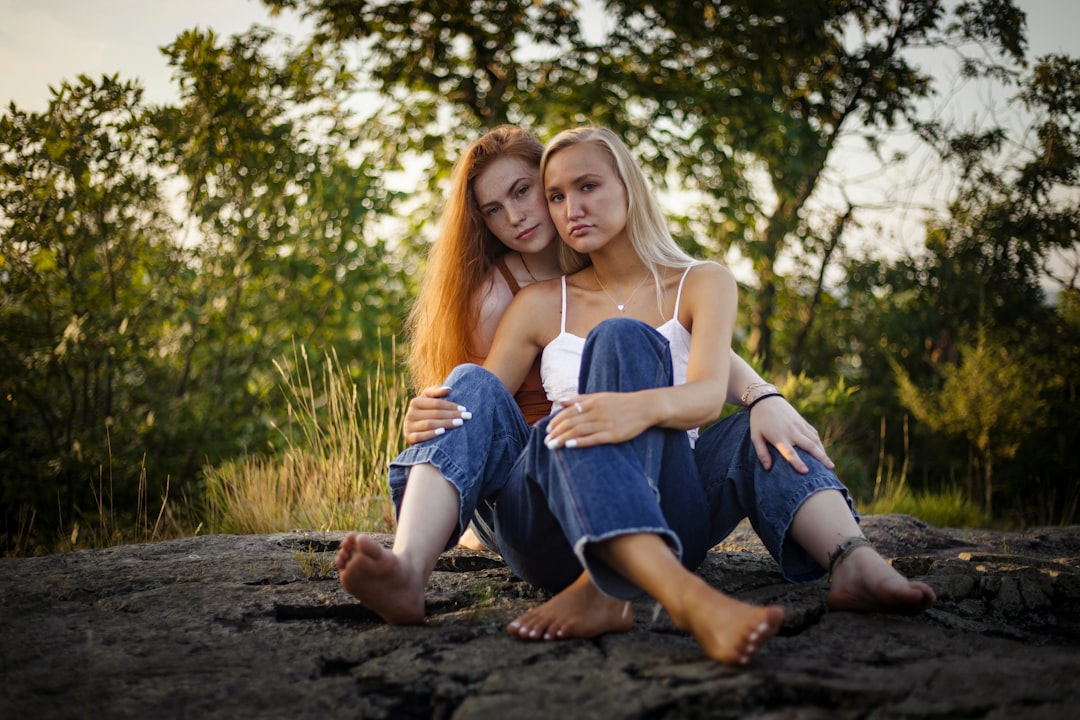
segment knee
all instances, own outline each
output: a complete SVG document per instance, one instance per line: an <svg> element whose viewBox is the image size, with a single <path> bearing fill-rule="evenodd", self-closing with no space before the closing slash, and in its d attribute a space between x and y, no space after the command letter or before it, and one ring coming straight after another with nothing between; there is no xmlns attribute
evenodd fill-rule
<svg viewBox="0 0 1080 720"><path fill-rule="evenodd" d="M663 338L651 327L642 321L630 318L609 318L598 324L588 335L587 342L597 348L605 348L618 349L625 343L630 343L639 348L643 338L647 341L654 341Z"/></svg>
<svg viewBox="0 0 1080 720"><path fill-rule="evenodd" d="M499 382L497 378L491 373L478 365L469 363L456 366L447 377L445 385L454 388L465 383L485 383L491 381Z"/></svg>

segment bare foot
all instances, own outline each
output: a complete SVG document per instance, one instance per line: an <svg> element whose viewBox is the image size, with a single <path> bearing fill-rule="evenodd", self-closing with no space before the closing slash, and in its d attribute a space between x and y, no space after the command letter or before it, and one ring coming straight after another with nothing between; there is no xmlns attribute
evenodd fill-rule
<svg viewBox="0 0 1080 720"><path fill-rule="evenodd" d="M421 624L424 620L424 581L400 558L367 535L351 533L343 541L334 562L339 572L339 580L344 589L390 624Z"/></svg>
<svg viewBox="0 0 1080 720"><path fill-rule="evenodd" d="M530 610L511 622L506 629L509 634L522 638L535 640L540 639L546 640L576 638L589 638L612 632L625 632L633 628L634 618L628 603L604 594L593 584L587 573L582 573L574 583L540 606Z"/></svg>
<svg viewBox="0 0 1080 720"><path fill-rule="evenodd" d="M470 527L466 529L464 533L460 537L458 543L459 546L474 551L486 551L487 549L475 534Z"/></svg>
<svg viewBox="0 0 1080 720"><path fill-rule="evenodd" d="M745 665L767 640L774 636L779 630L784 614L782 607L774 605L763 607L748 604L719 592L703 581L699 581L690 586L681 604L683 610L667 608L677 627L690 633L698 642L711 659L729 665Z"/></svg>
<svg viewBox="0 0 1080 720"><path fill-rule="evenodd" d="M838 563L834 569L827 602L830 609L866 612L887 612L905 614L916 614L932 607L936 601L936 595L930 586L922 582L909 580L899 573L871 547L861 547L855 549Z"/></svg>

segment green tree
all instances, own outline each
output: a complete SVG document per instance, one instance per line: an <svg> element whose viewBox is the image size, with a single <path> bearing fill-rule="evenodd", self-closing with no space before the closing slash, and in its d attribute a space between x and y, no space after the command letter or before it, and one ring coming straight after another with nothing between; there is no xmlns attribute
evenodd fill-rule
<svg viewBox="0 0 1080 720"><path fill-rule="evenodd" d="M1057 252L1080 250L1080 207L1077 203L1080 137L1077 62L1069 58L1052 56L1040 59L1025 76L1017 94L1031 113L1031 129L1027 134L995 128L957 133L941 145L942 155L959 179L952 203L929 225L924 252L888 263L877 260L853 260L848 263L842 311L849 319L839 324L844 345L858 358L865 424L870 427L881 417L889 417L891 427L900 428L902 410L889 398L890 357L921 392L937 392L944 370L961 360L961 340L985 334L995 344L1030 358L1031 384L1046 410L1037 417L1041 426L1014 461L1000 455L994 468L998 487L1007 491L998 505L1019 519L1046 522L1075 516L1075 479L1080 476L1080 466L1071 453L1077 420L1075 382L1080 364L1075 348L1078 338L1073 303L1076 276L1059 278L1062 289L1057 298L1047 298L1042 284L1053 272L1051 262ZM951 446L946 432L924 432L914 428L913 467L923 478L947 478L963 469L962 455Z"/></svg>
<svg viewBox="0 0 1080 720"><path fill-rule="evenodd" d="M1040 387L1031 379L1035 376L1032 365L1004 347L981 337L974 347L960 346L960 363L941 367L942 384L939 390L925 391L917 387L899 364L894 364L902 402L916 417L935 431L950 434L962 434L977 452L981 469L983 507L988 521L993 519L994 468L999 461L1014 458L1027 434L1035 429L1045 404L1040 397Z"/></svg>
<svg viewBox="0 0 1080 720"><path fill-rule="evenodd" d="M222 42L213 32L187 31L165 50L179 83L181 104L159 109L156 120L170 159L186 185L187 206L198 241L193 262L180 280L185 299L185 312L172 329L178 356L183 358L172 392L177 413L167 442L187 450L186 476L195 472L206 459L228 457L245 448L258 449L274 437L267 400L278 384L272 360L291 354L293 341L312 346L314 358L333 348L358 368L375 367L400 322L399 309L406 287L391 244L368 228L374 217L387 212L393 197L352 133L341 99L350 85L339 58L325 56L316 49L279 51L279 38L259 28Z"/></svg>
<svg viewBox="0 0 1080 720"><path fill-rule="evenodd" d="M15 528L18 508L37 508L38 530L51 533L80 510L93 511L92 489L100 480L120 497L132 498L139 475L144 442L161 410L156 392L165 370L161 359L165 348L161 322L173 312L176 300L171 288L158 280L172 276L183 263L183 252L173 241L174 224L166 210L157 167L158 147L137 85L106 76L98 82L83 76L56 89L44 113L26 113L12 105L0 121L0 401L0 472L4 521L8 540Z"/></svg>

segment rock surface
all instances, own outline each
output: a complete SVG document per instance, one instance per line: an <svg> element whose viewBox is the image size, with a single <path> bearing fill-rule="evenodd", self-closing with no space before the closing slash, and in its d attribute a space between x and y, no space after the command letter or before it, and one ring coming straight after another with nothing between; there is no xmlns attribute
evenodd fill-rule
<svg viewBox="0 0 1080 720"><path fill-rule="evenodd" d="M588 641L528 642L505 635L506 623L547 596L518 580L496 556L459 550L444 555L428 588L428 623L413 627L389 627L339 589L331 559L344 533L301 532L263 536L211 536L42 557L0 560L0 718L52 718L623 718L1075 718L1080 706L1080 527L1044 528L1009 533L936 529L903 515L865 517L866 535L906 574L926 580L940 594L938 607L916 618L826 611L824 583L796 586L784 582L752 533L742 528L711 553L699 572L716 586L750 602L783 604L787 613L783 629L744 670L715 665L648 600L634 604L635 630Z"/></svg>

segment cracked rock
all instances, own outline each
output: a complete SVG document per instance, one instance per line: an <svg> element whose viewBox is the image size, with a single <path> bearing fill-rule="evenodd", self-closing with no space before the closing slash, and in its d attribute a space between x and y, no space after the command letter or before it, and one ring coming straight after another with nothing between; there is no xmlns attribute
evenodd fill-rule
<svg viewBox="0 0 1080 720"><path fill-rule="evenodd" d="M529 642L506 635L504 625L548 596L516 578L496 555L455 550L441 558L427 590L428 621L413 627L390 627L340 589L331 559L345 533L297 532L263 536L210 536L34 558L0 558L0 717L7 718L439 718L737 718L774 719L1074 718L1080 694L1080 526L1009 532L938 529L904 515L864 517L866 535L904 573L927 581L939 595L938 606L914 618L828 611L826 583L786 584L748 526L740 528L711 552L699 572L709 583L751 603L779 603L786 609L783 627L745 669L714 664L647 599L633 603L634 630L589 640Z"/></svg>

